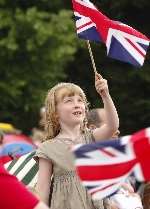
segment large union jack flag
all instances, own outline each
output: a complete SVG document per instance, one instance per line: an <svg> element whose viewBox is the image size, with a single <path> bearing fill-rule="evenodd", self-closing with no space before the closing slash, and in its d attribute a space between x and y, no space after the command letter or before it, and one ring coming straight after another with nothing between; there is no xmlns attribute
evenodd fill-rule
<svg viewBox="0 0 150 209"><path fill-rule="evenodd" d="M115 21L111 20L100 12L89 0L72 0L74 12L76 20L77 33L79 37L85 39L93 41L100 41L106 44L107 50L107 54L108 56L131 64L139 67L143 65L146 54L149 44L149 39L144 35L131 27L120 22Z"/></svg>
<svg viewBox="0 0 150 209"><path fill-rule="evenodd" d="M150 159L150 128L147 128L132 135L123 137L117 140L112 140L101 142L94 143L86 145L79 145L75 146L73 150L75 155L75 163L77 172L83 184L87 189L92 196L93 199L100 199L113 194L118 190L123 182L131 175L135 177L139 181L150 180L150 169L149 165Z"/></svg>

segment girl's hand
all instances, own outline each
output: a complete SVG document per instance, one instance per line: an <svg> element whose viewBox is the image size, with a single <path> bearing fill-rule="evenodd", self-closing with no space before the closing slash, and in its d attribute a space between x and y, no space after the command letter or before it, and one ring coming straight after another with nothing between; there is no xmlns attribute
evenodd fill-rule
<svg viewBox="0 0 150 209"><path fill-rule="evenodd" d="M101 95L101 97L104 97L108 95L109 93L107 82L107 81L108 80L104 79L103 78L100 74L96 73L95 74L95 86L97 93Z"/></svg>

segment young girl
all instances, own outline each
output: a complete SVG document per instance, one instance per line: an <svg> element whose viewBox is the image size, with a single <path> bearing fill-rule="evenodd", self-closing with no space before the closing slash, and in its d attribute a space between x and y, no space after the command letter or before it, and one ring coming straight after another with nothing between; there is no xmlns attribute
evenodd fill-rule
<svg viewBox="0 0 150 209"><path fill-rule="evenodd" d="M47 137L37 151L36 156L39 161L39 169L37 187L37 191L41 199L49 206L49 202L51 181L52 174L54 179L53 186L53 190L51 200L51 209L93 209L97 208L102 209L103 207L102 201L96 202L93 203L89 194L87 194L86 190L81 184L76 174L73 162L73 157L70 151L70 147L78 143L90 143L94 140L98 140L109 139L119 126L119 121L116 109L109 93L107 82L100 74L95 74L95 85L97 92L101 97L104 104L104 108L106 112L106 123L100 128L94 129L92 132L86 128L86 115L88 111L88 104L83 90L77 85L70 83L61 83L53 87L48 93L45 106L46 108L46 128L45 126Z"/></svg>

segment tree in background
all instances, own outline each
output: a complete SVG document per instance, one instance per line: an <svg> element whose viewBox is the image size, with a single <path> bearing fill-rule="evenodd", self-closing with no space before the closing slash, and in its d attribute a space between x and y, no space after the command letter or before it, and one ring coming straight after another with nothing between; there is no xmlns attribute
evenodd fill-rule
<svg viewBox="0 0 150 209"><path fill-rule="evenodd" d="M0 83L0 120L12 122L14 124L19 128L26 130L30 129L37 121L37 117L39 109L43 102L47 89L59 80L63 80L65 77L64 69L68 61L72 60L77 47L75 40L75 36L72 19L72 12L64 9L53 11L50 1L16 1L0 0L0 76L1 78ZM57 5L53 4L54 8Z"/></svg>

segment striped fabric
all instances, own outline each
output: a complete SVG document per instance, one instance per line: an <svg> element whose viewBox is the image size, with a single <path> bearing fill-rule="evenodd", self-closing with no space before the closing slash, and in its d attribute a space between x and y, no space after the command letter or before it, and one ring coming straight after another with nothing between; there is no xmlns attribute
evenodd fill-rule
<svg viewBox="0 0 150 209"><path fill-rule="evenodd" d="M33 158L35 151L34 151L20 157L19 159L13 160L9 162L4 165L6 169L7 169L9 173L14 175L22 182L26 185L30 187L34 187L37 181L38 165L36 162Z"/></svg>

